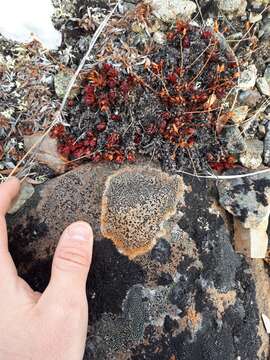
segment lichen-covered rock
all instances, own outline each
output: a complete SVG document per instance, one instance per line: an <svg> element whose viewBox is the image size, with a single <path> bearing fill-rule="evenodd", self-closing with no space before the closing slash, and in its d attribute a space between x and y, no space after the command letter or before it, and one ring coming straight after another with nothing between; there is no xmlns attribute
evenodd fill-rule
<svg viewBox="0 0 270 360"><path fill-rule="evenodd" d="M168 220L171 216L175 214L177 204L183 192L183 188L180 177L176 176L170 176L158 170L146 168L128 168L121 170L112 176L108 178L102 202L101 226L101 230L104 236L112 240L120 252L132 258L151 250L155 244L158 237L165 235L164 222Z"/></svg>
<svg viewBox="0 0 270 360"><path fill-rule="evenodd" d="M229 212L241 221L247 229L258 226L269 213L270 207L270 173L266 173L242 178L237 178L228 180L224 180L218 183L219 199L220 204Z"/></svg>
<svg viewBox="0 0 270 360"><path fill-rule="evenodd" d="M88 335L84 360L138 360L145 359L202 360L236 359L265 360L269 353L269 339L260 321L260 312L268 313L269 286L257 286L250 265L244 257L234 252L231 242L231 233L222 209L216 204L214 184L188 177L184 179L185 185L184 201L179 202L175 214L166 225L166 235L157 241L152 250L131 260L126 256L118 251L112 241L103 237L100 230L101 205L107 179L118 172L118 166L111 164L89 164L36 187L35 194L16 214L8 217L10 240L10 250L18 268L20 274L36 291L43 291L48 284L53 253L61 232L71 221L82 220L90 222L94 230L95 239L92 265L87 285L87 296L90 309ZM156 168L155 164L148 161L133 166L146 166ZM260 274L264 274L263 267Z"/></svg>
<svg viewBox="0 0 270 360"><path fill-rule="evenodd" d="M233 155L238 155L246 151L246 143L242 134L238 127L235 125L230 125L232 126L225 127L222 132L222 140L224 144L227 148L229 153Z"/></svg>

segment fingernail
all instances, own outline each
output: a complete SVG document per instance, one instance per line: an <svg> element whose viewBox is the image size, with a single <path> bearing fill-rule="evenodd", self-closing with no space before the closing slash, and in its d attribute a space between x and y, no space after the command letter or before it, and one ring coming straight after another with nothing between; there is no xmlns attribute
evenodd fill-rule
<svg viewBox="0 0 270 360"><path fill-rule="evenodd" d="M92 233L90 225L86 223L82 222L78 223L76 223L70 226L68 230L68 234L70 239L73 240L80 240L84 241L88 240Z"/></svg>

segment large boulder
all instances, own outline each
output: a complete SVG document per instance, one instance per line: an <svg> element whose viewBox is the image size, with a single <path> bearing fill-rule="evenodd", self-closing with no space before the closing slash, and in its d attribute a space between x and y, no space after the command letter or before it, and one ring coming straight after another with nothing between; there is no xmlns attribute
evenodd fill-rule
<svg viewBox="0 0 270 360"><path fill-rule="evenodd" d="M161 172L156 164L140 163L118 173L118 165L108 164L86 165L36 187L34 196L15 214L9 216L10 249L21 276L26 279L35 290L43 291L48 284L52 257L60 235L66 226L75 220L86 220L93 226L95 238L93 260L87 287L87 294L90 308L88 335L84 360L114 359L201 360L267 359L269 352L269 340L261 321L261 313L269 314L269 304L266 300L269 295L269 282L261 260L249 261L242 255L235 252L231 243L230 225L224 211L217 205L215 184L190 178L172 177ZM167 178L164 196L171 201L173 206L169 216L154 219L155 224L160 223L161 232L155 232L155 240L145 251L127 256L117 242L103 237L100 224L104 203L111 208L117 187L122 180L110 185L111 179L127 171L142 175L141 181L150 188ZM143 195L137 200L134 195L135 187L129 182L132 201L127 207L129 212L139 200L144 201ZM156 195L149 193L155 207L162 191ZM128 221L137 221L131 216ZM107 216L106 223L112 218ZM124 189L125 197L129 196ZM172 201L172 193L176 198ZM131 240L136 242L134 235Z"/></svg>

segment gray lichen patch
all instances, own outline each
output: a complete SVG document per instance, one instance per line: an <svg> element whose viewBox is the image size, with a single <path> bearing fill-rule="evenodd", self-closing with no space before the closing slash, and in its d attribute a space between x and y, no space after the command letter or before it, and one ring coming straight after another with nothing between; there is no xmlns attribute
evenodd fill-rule
<svg viewBox="0 0 270 360"><path fill-rule="evenodd" d="M102 317L101 321L97 323L95 331L97 335L97 340L100 338L101 342L97 341L96 346L96 351L97 359L104 359L106 353L113 353L122 350L127 350L130 344L139 342L143 337L146 322L149 322L149 313L147 308L147 304L143 301L143 286L137 285L130 289L124 302L123 303L123 313L119 316L105 313Z"/></svg>
<svg viewBox="0 0 270 360"><path fill-rule="evenodd" d="M176 306L172 305L169 300L170 287L164 287L160 286L155 288L150 288L140 285L136 285L130 288L122 305L122 314L117 316L108 313L104 313L101 320L97 324L95 330L97 341L92 344L95 349L96 359L112 359L114 354L118 352L127 351L130 347L143 341L145 329L149 324L157 326L157 328L162 328L165 316L168 314L174 318L178 318L179 312Z"/></svg>
<svg viewBox="0 0 270 360"><path fill-rule="evenodd" d="M110 176L107 180L102 201L101 228L102 234L107 238L111 239L119 251L131 259L139 255L146 253L151 250L156 243L157 239L165 234L164 223L175 214L177 205L183 193L183 186L182 179L178 176L171 176L159 170L144 167L130 168L128 167Z"/></svg>
<svg viewBox="0 0 270 360"><path fill-rule="evenodd" d="M158 239L157 243L149 253L137 257L133 261L140 265L143 268L148 270L145 276L146 284L151 287L157 285L167 285L173 283L173 280L178 277L178 272L177 270L180 262L184 260L185 257L189 257L192 265L198 269L202 268L195 242L176 224L172 229L170 236L168 236L166 240L164 238Z"/></svg>

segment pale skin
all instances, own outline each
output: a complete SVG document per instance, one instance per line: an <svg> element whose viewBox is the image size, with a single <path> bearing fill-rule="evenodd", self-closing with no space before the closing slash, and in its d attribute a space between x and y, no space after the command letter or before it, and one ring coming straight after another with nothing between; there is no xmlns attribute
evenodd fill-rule
<svg viewBox="0 0 270 360"><path fill-rule="evenodd" d="M0 185L0 327L0 359L11 360L36 360L40 359L61 360L82 360L85 346L88 321L88 307L86 295L86 281L92 258L93 235L90 225L84 222L78 222L71 225L65 230L60 239L53 259L51 279L47 288L43 293L34 292L26 282L18 276L17 271L8 249L8 240L5 216L13 200L19 192L20 184L17 179L12 178Z"/></svg>

